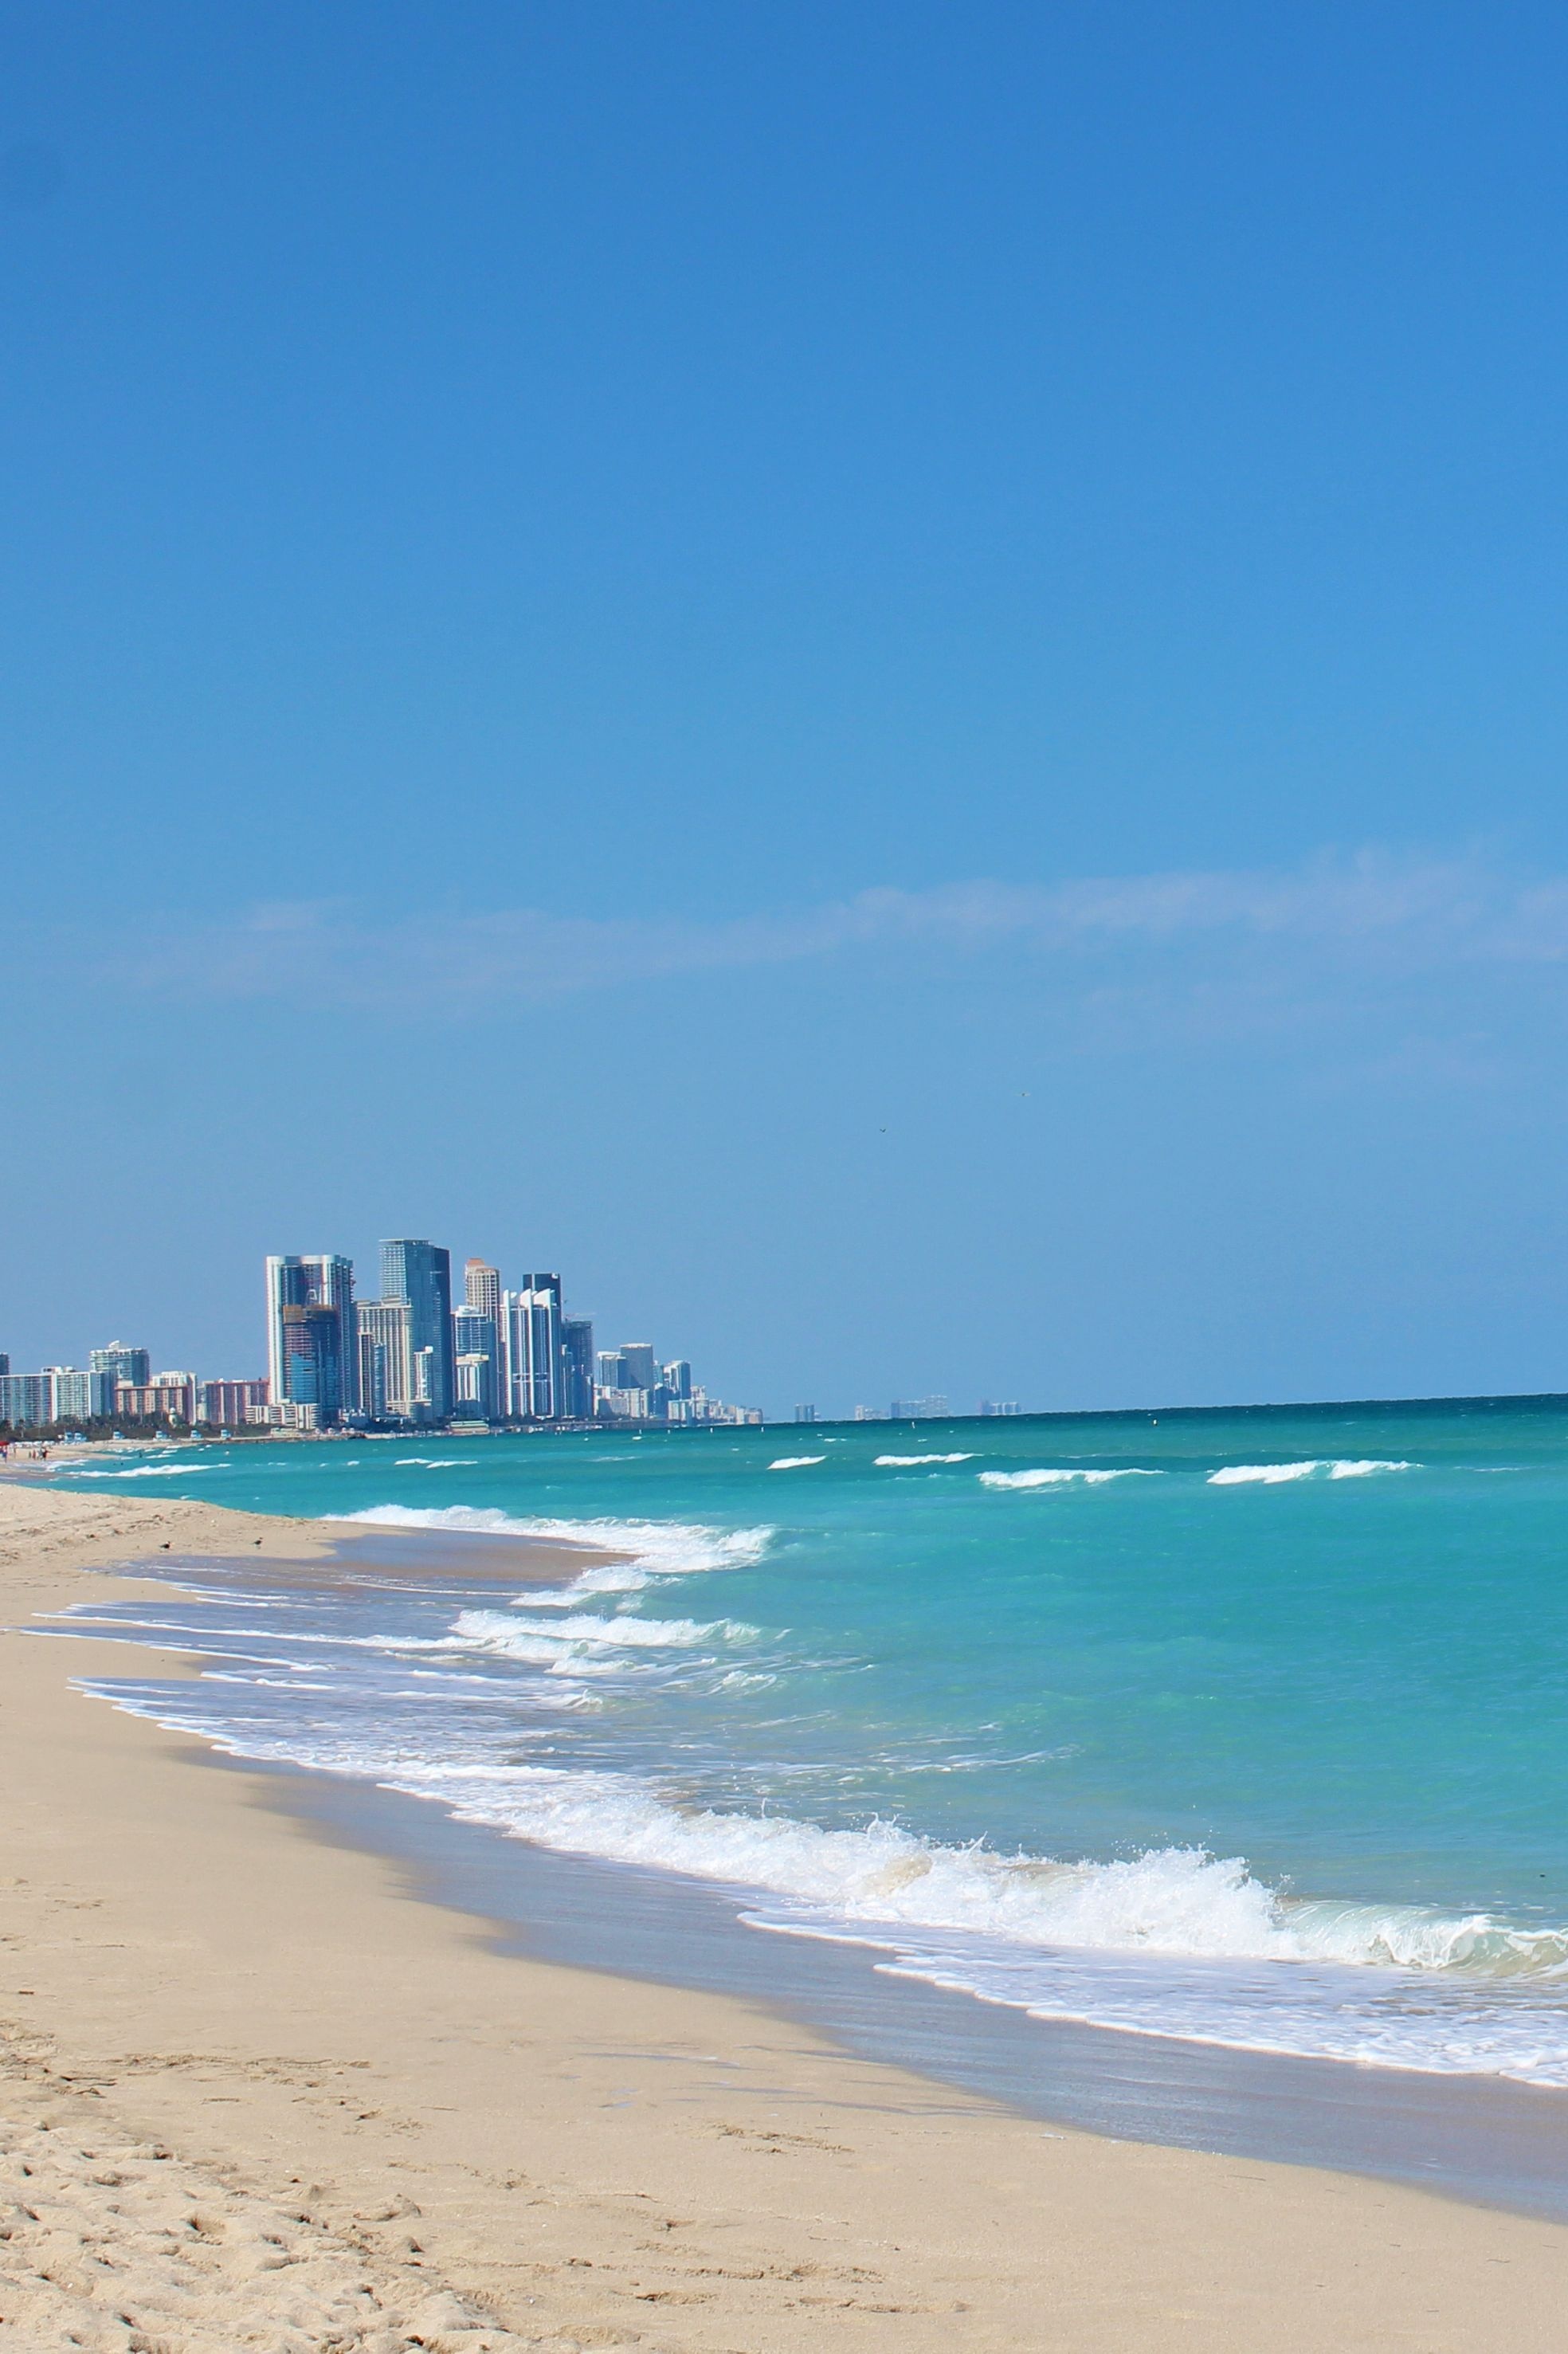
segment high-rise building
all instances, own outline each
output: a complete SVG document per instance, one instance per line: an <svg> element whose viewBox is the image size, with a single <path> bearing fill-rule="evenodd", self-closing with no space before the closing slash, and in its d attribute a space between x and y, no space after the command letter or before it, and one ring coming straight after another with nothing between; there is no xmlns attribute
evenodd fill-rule
<svg viewBox="0 0 1568 2354"><path fill-rule="evenodd" d="M591 1419L594 1414L594 1332L591 1320L567 1317L563 1322L564 1394L563 1413L572 1419Z"/></svg>
<svg viewBox="0 0 1568 2354"><path fill-rule="evenodd" d="M502 1390L501 1284L497 1268L482 1259L471 1258L465 1265L464 1300L453 1311L453 1357L478 1356L486 1360L482 1374L472 1368L456 1388L457 1401L470 1416L482 1409L485 1418L493 1418L499 1411Z"/></svg>
<svg viewBox="0 0 1568 2354"><path fill-rule="evenodd" d="M382 1303L406 1302L409 1310L409 1341L412 1369L417 1373L423 1352L429 1352L423 1378L414 1384L419 1417L442 1422L451 1415L454 1391L450 1251L423 1239L404 1238L383 1241L381 1247Z"/></svg>
<svg viewBox="0 0 1568 2354"><path fill-rule="evenodd" d="M13 1429L46 1426L54 1421L54 1397L52 1378L48 1373L0 1374L0 1421Z"/></svg>
<svg viewBox="0 0 1568 2354"><path fill-rule="evenodd" d="M90 1367L92 1372L109 1375L113 1380L145 1385L151 1379L150 1352L117 1341L105 1347L90 1351Z"/></svg>
<svg viewBox="0 0 1568 2354"><path fill-rule="evenodd" d="M344 1322L339 1310L328 1305L284 1303L280 1310L283 1399L288 1405L314 1406L316 1426L327 1427L339 1420L348 1395L357 1396L357 1334L352 1362L344 1353Z"/></svg>
<svg viewBox="0 0 1568 2354"><path fill-rule="evenodd" d="M692 1395L692 1374L689 1361L679 1360L664 1365L662 1369L662 1384L673 1400L689 1401Z"/></svg>
<svg viewBox="0 0 1568 2354"><path fill-rule="evenodd" d="M352 1262L342 1255L270 1256L266 1263L270 1398L274 1405L311 1405L320 1426L329 1426L359 1405L358 1356Z"/></svg>
<svg viewBox="0 0 1568 2354"><path fill-rule="evenodd" d="M524 1288L502 1294L502 1362L504 1418L554 1420L564 1414L564 1353L559 1278L552 1276L530 1278Z"/></svg>
<svg viewBox="0 0 1568 2354"><path fill-rule="evenodd" d="M465 1263L465 1303L468 1308L489 1319L493 1325L499 1326L501 1285L498 1268L474 1257Z"/></svg>
<svg viewBox="0 0 1568 2354"><path fill-rule="evenodd" d="M358 1373L361 1410L374 1421L411 1417L414 1384L410 1333L411 1311L407 1301L360 1301L357 1310Z"/></svg>
<svg viewBox="0 0 1568 2354"><path fill-rule="evenodd" d="M113 1376L97 1370L83 1371L73 1367L50 1367L44 1370L51 1384L51 1411L49 1419L56 1423L83 1422L113 1415L114 1384Z"/></svg>
<svg viewBox="0 0 1568 2354"><path fill-rule="evenodd" d="M948 1400L944 1394L933 1394L922 1398L891 1402L888 1418L895 1420L946 1419L948 1414Z"/></svg>
<svg viewBox="0 0 1568 2354"><path fill-rule="evenodd" d="M0 1370L0 1422L16 1428L83 1424L111 1416L114 1412L113 1377L72 1367L53 1366L32 1374L15 1374Z"/></svg>
<svg viewBox="0 0 1568 2354"><path fill-rule="evenodd" d="M494 1418L498 1391L498 1336L496 1321L474 1305L461 1305L454 1310L452 1320L456 1409L467 1418Z"/></svg>
<svg viewBox="0 0 1568 2354"><path fill-rule="evenodd" d="M662 1371L652 1344L641 1342L623 1343L619 1352L626 1379L622 1385L652 1391L661 1382Z"/></svg>

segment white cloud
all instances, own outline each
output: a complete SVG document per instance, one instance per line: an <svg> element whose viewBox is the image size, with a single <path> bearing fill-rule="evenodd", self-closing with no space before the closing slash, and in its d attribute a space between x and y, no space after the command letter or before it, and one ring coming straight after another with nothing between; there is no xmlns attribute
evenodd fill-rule
<svg viewBox="0 0 1568 2354"><path fill-rule="evenodd" d="M1568 960L1568 876L1518 877L1475 856L1420 860L1367 852L1285 870L1177 871L1021 885L983 879L914 892L884 886L814 907L714 921L565 916L535 908L420 914L380 921L350 900L268 904L221 920L144 926L147 952L126 979L146 989L452 1014L659 978L911 949L977 956L1012 949L1061 973L1076 994L1146 987L1162 973L1195 986L1240 971L1266 993L1302 974L1414 973L1437 967L1554 965Z"/></svg>

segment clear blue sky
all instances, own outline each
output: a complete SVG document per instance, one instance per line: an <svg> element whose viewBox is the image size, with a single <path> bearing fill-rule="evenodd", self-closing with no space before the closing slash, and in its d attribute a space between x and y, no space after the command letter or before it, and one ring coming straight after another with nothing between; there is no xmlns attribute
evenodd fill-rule
<svg viewBox="0 0 1568 2354"><path fill-rule="evenodd" d="M605 1341L647 1336L741 1399L839 1409L931 1389L1049 1406L1568 1386L1563 1061L1568 937L1568 18L1549 6L734 4L56 5L0 32L0 558L6 1030L0 1172L0 1346L26 1366L122 1335L207 1373L259 1367L263 1251L348 1248L370 1289L379 1235L423 1232L517 1269L557 1264Z"/></svg>

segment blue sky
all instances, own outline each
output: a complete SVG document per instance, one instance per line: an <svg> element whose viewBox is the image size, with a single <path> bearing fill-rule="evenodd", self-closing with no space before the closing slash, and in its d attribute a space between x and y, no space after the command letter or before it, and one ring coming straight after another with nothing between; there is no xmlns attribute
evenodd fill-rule
<svg viewBox="0 0 1568 2354"><path fill-rule="evenodd" d="M1054 1406L1568 1387L1563 1066L1568 924L1567 158L1559 126L1568 23L1548 7L756 5L58 6L0 30L0 627L7 1031L0 1186L0 1347L26 1365L122 1334L208 1373L259 1366L261 1253L373 1246L381 1233L429 1233L514 1269L557 1264L606 1340L650 1336L732 1396L832 1409L935 1389Z"/></svg>

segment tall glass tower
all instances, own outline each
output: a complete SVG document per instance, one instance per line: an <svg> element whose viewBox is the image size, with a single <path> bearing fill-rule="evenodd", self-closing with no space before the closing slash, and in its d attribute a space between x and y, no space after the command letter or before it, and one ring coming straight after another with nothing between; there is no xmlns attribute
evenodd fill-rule
<svg viewBox="0 0 1568 2354"><path fill-rule="evenodd" d="M381 1247L381 1295L384 1302L405 1301L409 1309L409 1350L415 1360L428 1349L428 1394L419 1398L420 1410L437 1423L450 1419L454 1408L454 1376L450 1251L425 1239L384 1239Z"/></svg>
<svg viewBox="0 0 1568 2354"><path fill-rule="evenodd" d="M342 1255L270 1256L266 1263L270 1396L273 1404L313 1405L323 1426L358 1407L358 1356L352 1262Z"/></svg>

